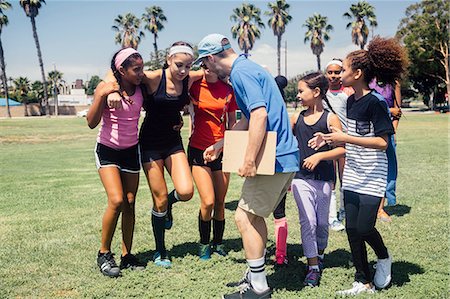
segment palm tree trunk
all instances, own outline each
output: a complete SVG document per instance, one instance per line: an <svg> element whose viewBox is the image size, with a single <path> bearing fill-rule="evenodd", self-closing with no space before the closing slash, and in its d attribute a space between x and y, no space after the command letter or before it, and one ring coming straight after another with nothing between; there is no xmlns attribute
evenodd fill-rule
<svg viewBox="0 0 450 299"><path fill-rule="evenodd" d="M157 36L155 32L154 37L154 41L153 46L154 44L155 57L157 64L158 68L160 66L159 63L158 51L157 42Z"/></svg>
<svg viewBox="0 0 450 299"><path fill-rule="evenodd" d="M6 104L7 115L5 115L9 118L11 118L11 116L9 104L9 99L8 90L6 73L5 68L4 55L1 38L0 36L0 64L1 74L1 78L3 85Z"/></svg>
<svg viewBox="0 0 450 299"><path fill-rule="evenodd" d="M26 99L24 102L23 100L24 110L24 116L27 117L29 116L28 109L28 104Z"/></svg>
<svg viewBox="0 0 450 299"><path fill-rule="evenodd" d="M316 55L317 59L318 72L319 71L321 70L321 64L320 55Z"/></svg>
<svg viewBox="0 0 450 299"><path fill-rule="evenodd" d="M283 35L279 34L277 36L277 61L278 75L281 75L281 44L281 40L282 36Z"/></svg>
<svg viewBox="0 0 450 299"><path fill-rule="evenodd" d="M41 74L43 83L44 91L44 99L43 103L45 106L45 112L48 117L50 116L50 111L48 99L47 81L46 81L44 68L41 51L36 27L35 19L34 17L30 17L31 21L33 34L35 41L38 56L39 64L41 70Z"/></svg>

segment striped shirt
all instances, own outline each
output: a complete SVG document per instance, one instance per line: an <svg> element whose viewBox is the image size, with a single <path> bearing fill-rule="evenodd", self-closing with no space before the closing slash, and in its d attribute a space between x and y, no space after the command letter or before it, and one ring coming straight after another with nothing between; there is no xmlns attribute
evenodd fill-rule
<svg viewBox="0 0 450 299"><path fill-rule="evenodd" d="M344 169L343 182L343 189L354 192L379 197L383 197L385 193L387 180L388 162L385 150L366 148L358 145L346 143L346 161ZM374 94L370 93L355 101L354 95L349 97L347 105L347 116L348 134L352 136L367 138L372 137L380 137L386 135L392 135L394 131L385 103L382 103Z"/></svg>

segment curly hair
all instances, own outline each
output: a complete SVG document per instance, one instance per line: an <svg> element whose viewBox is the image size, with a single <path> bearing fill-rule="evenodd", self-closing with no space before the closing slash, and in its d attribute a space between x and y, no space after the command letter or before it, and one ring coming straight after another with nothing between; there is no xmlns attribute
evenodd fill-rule
<svg viewBox="0 0 450 299"><path fill-rule="evenodd" d="M408 65L408 60L405 48L401 46L398 40L394 38L383 38L376 36L369 44L367 50L359 50L349 53L347 57L353 70L361 69L365 83L369 83L375 77L379 80L390 84L394 84L396 80L400 80Z"/></svg>

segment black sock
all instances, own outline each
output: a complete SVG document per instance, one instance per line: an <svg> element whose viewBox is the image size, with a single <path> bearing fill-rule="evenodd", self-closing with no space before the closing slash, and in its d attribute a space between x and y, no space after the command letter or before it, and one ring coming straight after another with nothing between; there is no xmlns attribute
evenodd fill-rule
<svg viewBox="0 0 450 299"><path fill-rule="evenodd" d="M168 203L169 205L173 205L174 203L178 201L178 200L175 195L176 190L175 189L171 191L168 195Z"/></svg>
<svg viewBox="0 0 450 299"><path fill-rule="evenodd" d="M205 244L203 245L209 244L210 240L211 224L211 220L207 221L203 221L201 218L201 215L199 215L198 220L199 227L200 239L201 244Z"/></svg>
<svg viewBox="0 0 450 299"><path fill-rule="evenodd" d="M213 219L213 244L217 245L218 244L222 244L224 231L225 225L225 219L223 220L219 220Z"/></svg>
<svg viewBox="0 0 450 299"><path fill-rule="evenodd" d="M166 212L161 213L155 212L157 211L152 210L152 224L154 236L156 244L156 251L158 251L161 255L162 256L166 255L165 240L165 218Z"/></svg>

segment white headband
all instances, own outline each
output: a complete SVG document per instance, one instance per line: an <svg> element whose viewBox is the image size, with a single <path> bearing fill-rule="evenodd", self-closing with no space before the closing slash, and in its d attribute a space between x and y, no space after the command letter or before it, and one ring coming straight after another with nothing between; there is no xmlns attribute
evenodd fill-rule
<svg viewBox="0 0 450 299"><path fill-rule="evenodd" d="M337 66L343 67L343 65L342 61L338 60L331 60L331 61L327 63L326 68L328 68L328 66L333 65L339 65Z"/></svg>
<svg viewBox="0 0 450 299"><path fill-rule="evenodd" d="M170 57L171 56L178 53L183 53L188 54L192 56L194 56L193 50L188 46L182 45L177 45L170 48L168 56Z"/></svg>

